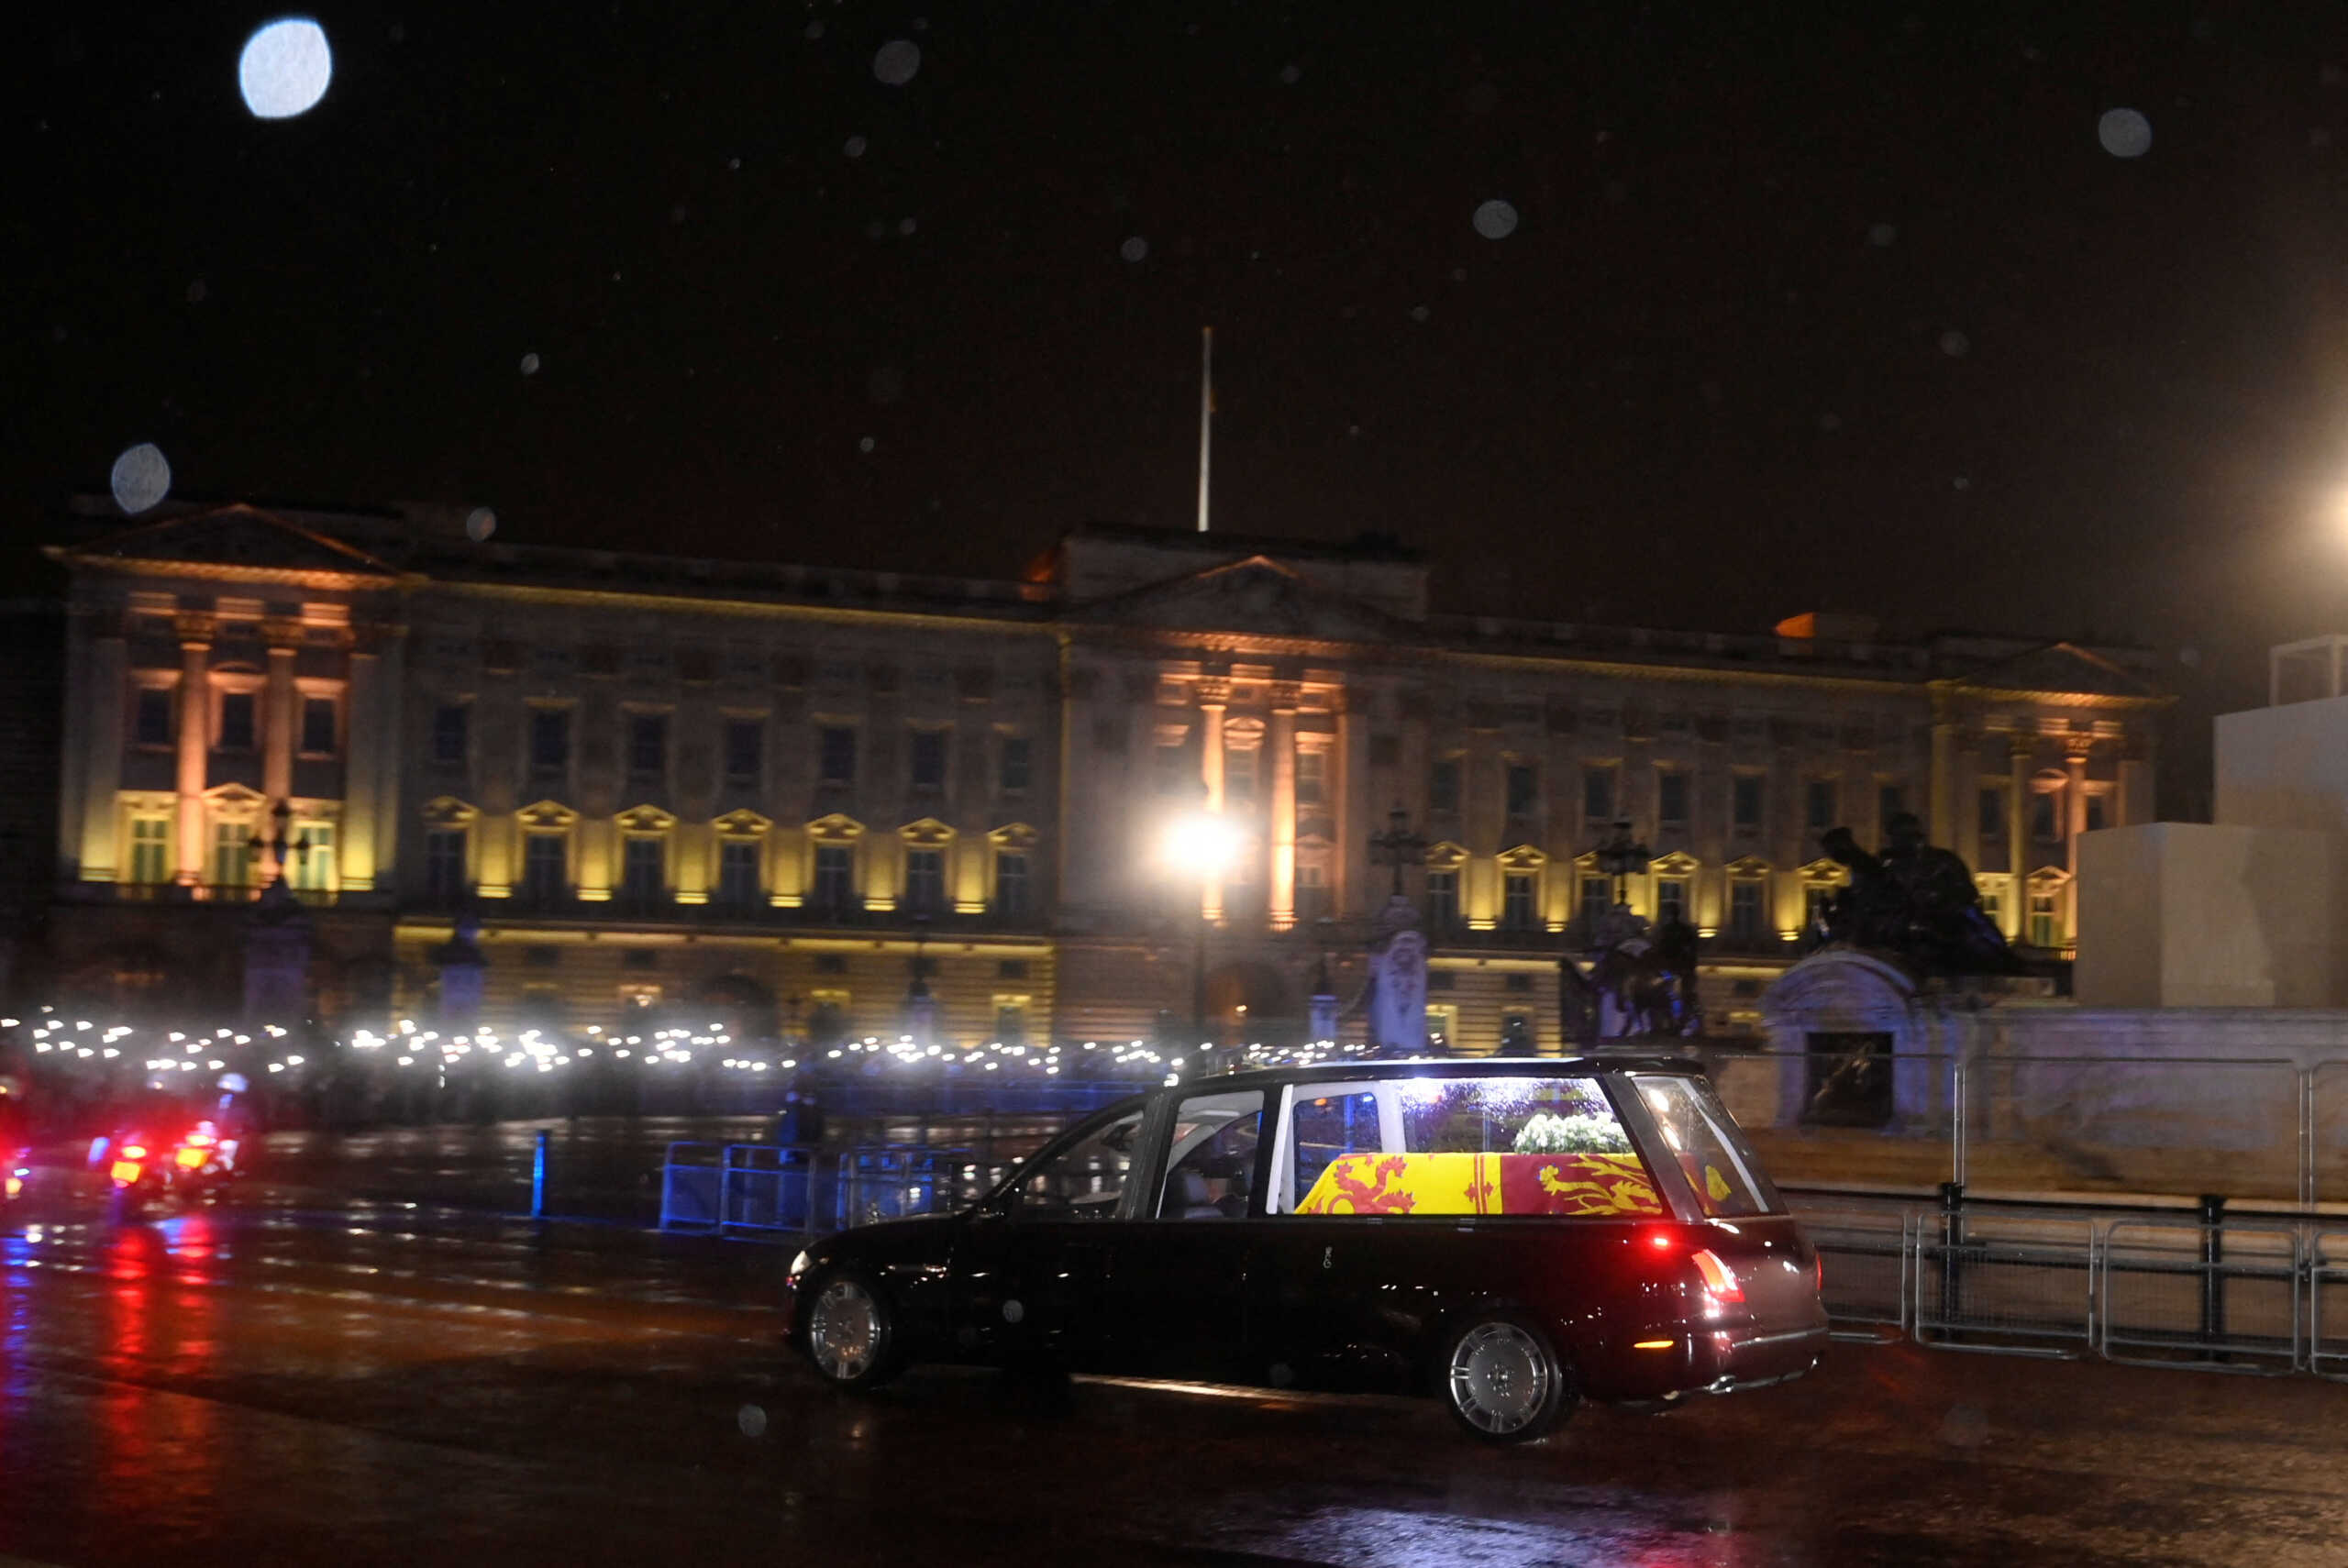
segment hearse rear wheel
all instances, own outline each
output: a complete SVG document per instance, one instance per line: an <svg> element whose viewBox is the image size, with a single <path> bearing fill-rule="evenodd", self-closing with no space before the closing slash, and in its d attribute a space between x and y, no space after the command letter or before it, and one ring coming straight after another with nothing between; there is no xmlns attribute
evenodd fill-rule
<svg viewBox="0 0 2348 1568"><path fill-rule="evenodd" d="M884 1291L868 1275L845 1269L819 1281L807 1313L806 1351L818 1375L834 1387L859 1391L880 1386L900 1372L897 1316Z"/></svg>
<svg viewBox="0 0 2348 1568"><path fill-rule="evenodd" d="M1491 1312L1472 1317L1448 1337L1441 1364L1441 1397L1462 1428L1480 1441L1507 1445L1534 1441L1553 1430L1579 1402L1570 1374L1545 1332L1531 1320L1512 1312Z"/></svg>

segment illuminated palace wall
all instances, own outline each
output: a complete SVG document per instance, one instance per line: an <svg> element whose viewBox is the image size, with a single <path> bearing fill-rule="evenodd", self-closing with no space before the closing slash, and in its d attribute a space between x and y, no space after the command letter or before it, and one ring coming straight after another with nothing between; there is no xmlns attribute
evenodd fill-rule
<svg viewBox="0 0 2348 1568"><path fill-rule="evenodd" d="M1368 919L1390 889L1367 845L1397 805L1432 846L1405 879L1436 933L1430 1004L1459 1044L1489 1049L1517 1013L1545 1049L1556 1045L1554 955L1606 893L1588 852L1620 816L1660 856L1630 891L1641 913L1679 908L1704 932L1715 1025L1744 1026L1835 868L1819 859L1818 832L1845 823L1873 845L1890 812L1911 809L1967 857L2018 941L2068 946L2076 839L2088 829L2151 820L2153 695L2135 655L1982 638L1900 646L1829 637L1808 617L1758 637L1501 621L1431 610L1423 566L1403 553L1097 526L1069 536L1014 581L640 557L469 541L453 515L269 513L235 506L83 533L52 550L72 578L55 986L98 1001L234 989L244 908L276 866L249 846L285 812L289 876L313 912L320 1007L356 1024L434 1008L432 952L477 911L493 1022L613 1023L633 1005L731 1010L796 1029L894 1034L917 953L954 1038L1128 1039L1188 1016L1202 920L1211 1009L1234 1035L1271 1038L1301 1029L1318 966L1350 999ZM1224 816L1244 847L1212 884L1162 854L1171 819L1202 807Z"/></svg>

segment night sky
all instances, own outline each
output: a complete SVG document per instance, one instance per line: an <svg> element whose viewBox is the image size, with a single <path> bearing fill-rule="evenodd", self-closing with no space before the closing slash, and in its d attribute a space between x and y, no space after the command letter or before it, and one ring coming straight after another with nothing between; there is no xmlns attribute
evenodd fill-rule
<svg viewBox="0 0 2348 1568"><path fill-rule="evenodd" d="M1216 522L1229 530L1328 540L1382 531L1429 551L1451 607L1744 631L1808 607L1876 611L1902 633L1942 627L2143 639L2161 646L2190 753L2210 711L2259 701L2267 642L2348 626L2348 26L2320 32L2334 6L2254 19L2191 7L1775 7L995 4L325 6L336 71L324 101L299 118L255 120L238 95L239 47L275 11L205 6L94 12L17 39L0 489L18 535L140 440L163 448L178 496L331 504L418 499L493 507L505 539L1004 575L1064 528L1095 518L1187 526L1194 513L1198 328L1217 328ZM2101 133L2111 109L2142 114L2150 148L2117 157ZM918 49L909 81L880 80L881 50ZM1517 215L1501 238L1479 230L1488 202Z"/></svg>

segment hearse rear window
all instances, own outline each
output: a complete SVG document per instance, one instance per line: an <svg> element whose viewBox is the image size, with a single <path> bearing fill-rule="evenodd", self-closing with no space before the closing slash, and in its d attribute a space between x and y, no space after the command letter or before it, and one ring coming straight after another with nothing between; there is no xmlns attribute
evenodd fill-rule
<svg viewBox="0 0 2348 1568"><path fill-rule="evenodd" d="M1768 1212L1772 1206L1751 1172L1752 1165L1733 1129L1733 1125L1707 1082L1680 1077L1637 1075L1633 1077L1672 1156L1678 1160L1707 1216L1730 1219Z"/></svg>
<svg viewBox="0 0 2348 1568"><path fill-rule="evenodd" d="M1283 1174L1281 1209L1303 1215L1452 1216L1487 1214L1567 1216L1661 1215L1666 1209L1651 1178L1596 1078L1555 1077L1409 1078L1337 1087L1314 1096L1301 1088L1290 1121L1293 1169Z"/></svg>

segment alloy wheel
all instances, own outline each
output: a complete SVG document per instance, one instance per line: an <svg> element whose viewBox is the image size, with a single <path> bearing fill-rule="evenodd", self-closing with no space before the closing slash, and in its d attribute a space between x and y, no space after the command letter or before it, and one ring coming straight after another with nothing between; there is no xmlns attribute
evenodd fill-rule
<svg viewBox="0 0 2348 1568"><path fill-rule="evenodd" d="M1482 1322L1461 1336L1455 1345L1448 1372L1450 1397L1460 1418L1479 1432L1501 1438L1521 1431L1539 1418L1550 1403L1556 1375L1545 1348L1523 1328L1503 1320Z"/></svg>
<svg viewBox="0 0 2348 1568"><path fill-rule="evenodd" d="M870 1371L880 1353L884 1328L880 1307L863 1285L852 1279L836 1279L828 1284L818 1297L809 1320L809 1345L814 1361L827 1377L839 1382L851 1382Z"/></svg>

